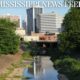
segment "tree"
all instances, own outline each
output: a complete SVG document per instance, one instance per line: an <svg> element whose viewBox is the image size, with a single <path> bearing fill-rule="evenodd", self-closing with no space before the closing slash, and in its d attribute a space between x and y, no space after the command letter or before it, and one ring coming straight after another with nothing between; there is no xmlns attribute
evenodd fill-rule
<svg viewBox="0 0 80 80"><path fill-rule="evenodd" d="M57 59L54 63L55 68L57 69L59 73L66 75L69 80L80 80L80 61L70 57L65 57L62 59Z"/></svg>
<svg viewBox="0 0 80 80"><path fill-rule="evenodd" d="M6 19L1 18L0 21L0 27L9 28L7 29L15 30L17 26L17 21L12 21L14 22L10 21L7 17Z"/></svg>
<svg viewBox="0 0 80 80"><path fill-rule="evenodd" d="M76 8L72 8L72 6L69 10L69 12L65 15L62 26L63 30L61 34L59 36L59 48L58 48L60 52L59 51L59 56L57 56L55 60L53 61L55 61L54 64L55 68L57 69L59 73L64 74L68 77L69 80L80 80L80 63L79 54L77 57L77 53L80 53L80 8L74 7ZM70 55L65 55L64 53L68 54ZM72 0L67 0L70 1L74 1ZM73 0L75 1L77 0L75 0ZM79 2L80 0L78 0ZM74 55L75 53L75 57ZM61 54L62 53L64 54Z"/></svg>
<svg viewBox="0 0 80 80"><path fill-rule="evenodd" d="M15 34L16 24L15 23L10 21L7 19L0 19L0 54L4 54L13 53L17 52L19 48L19 37Z"/></svg>
<svg viewBox="0 0 80 80"><path fill-rule="evenodd" d="M80 51L80 8L74 7L76 8L71 8L67 14L65 15L62 26L63 30L63 32L59 35L60 45L59 47L60 51L64 53L64 52L69 53L73 52L74 51Z"/></svg>

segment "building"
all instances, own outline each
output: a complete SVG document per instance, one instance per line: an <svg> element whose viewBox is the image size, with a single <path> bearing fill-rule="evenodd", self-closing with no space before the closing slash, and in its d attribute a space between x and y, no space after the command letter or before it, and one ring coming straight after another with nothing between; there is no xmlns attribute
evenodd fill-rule
<svg viewBox="0 0 80 80"><path fill-rule="evenodd" d="M35 41L39 41L39 36L24 36L24 38L23 38L25 42L30 42Z"/></svg>
<svg viewBox="0 0 80 80"><path fill-rule="evenodd" d="M50 13L40 14L38 15L36 21L37 19L36 23L37 21L37 29L39 33L52 33L59 34L61 31L61 26L63 21L63 17L58 14L57 14L53 12L54 13Z"/></svg>
<svg viewBox="0 0 80 80"><path fill-rule="evenodd" d="M19 25L16 26L20 27L20 17L15 15L5 14L7 15L0 15L0 18L7 19L8 19L13 22L15 22Z"/></svg>
<svg viewBox="0 0 80 80"><path fill-rule="evenodd" d="M27 10L27 30L28 34L31 34L31 32L37 32L37 28L36 21L37 15L43 12L42 8L38 6L34 6L28 9Z"/></svg>
<svg viewBox="0 0 80 80"><path fill-rule="evenodd" d="M25 31L27 34L27 28L26 21L24 19L22 22L22 27Z"/></svg>
<svg viewBox="0 0 80 80"><path fill-rule="evenodd" d="M25 30L22 28L17 28L15 31L16 35L20 36L20 38L24 38L24 37L26 34Z"/></svg>
<svg viewBox="0 0 80 80"><path fill-rule="evenodd" d="M20 23L21 25L20 21L20 17L15 15L7 14L5 15L0 15L0 18L4 19L8 19L12 22L15 22L17 25L17 27L15 31L16 35L20 36L20 38L23 38L26 34L25 29L22 27L21 27Z"/></svg>

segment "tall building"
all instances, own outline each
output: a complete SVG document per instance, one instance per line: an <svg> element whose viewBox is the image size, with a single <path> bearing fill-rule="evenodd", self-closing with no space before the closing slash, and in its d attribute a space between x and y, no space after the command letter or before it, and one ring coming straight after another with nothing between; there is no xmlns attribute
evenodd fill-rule
<svg viewBox="0 0 80 80"><path fill-rule="evenodd" d="M63 17L58 14L57 14L53 12L54 13L50 13L40 14L37 16L37 26L38 32L45 33L47 32L52 33L59 34L61 31L61 26L63 21Z"/></svg>
<svg viewBox="0 0 80 80"><path fill-rule="evenodd" d="M27 30L26 21L24 20L22 20L22 28L26 31Z"/></svg>
<svg viewBox="0 0 80 80"><path fill-rule="evenodd" d="M27 30L28 34L31 34L31 32L37 32L37 28L36 21L37 15L42 13L43 11L41 7L37 6L34 6L28 9L27 10Z"/></svg>

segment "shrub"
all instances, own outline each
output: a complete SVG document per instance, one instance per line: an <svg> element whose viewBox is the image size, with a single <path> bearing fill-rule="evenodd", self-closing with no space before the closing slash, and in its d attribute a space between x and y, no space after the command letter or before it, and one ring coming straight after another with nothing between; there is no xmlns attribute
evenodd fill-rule
<svg viewBox="0 0 80 80"><path fill-rule="evenodd" d="M71 80L80 80L80 61L77 60L73 58L68 57L64 57L66 58L56 60L54 63L55 68L59 71L57 72L67 75L67 77Z"/></svg>

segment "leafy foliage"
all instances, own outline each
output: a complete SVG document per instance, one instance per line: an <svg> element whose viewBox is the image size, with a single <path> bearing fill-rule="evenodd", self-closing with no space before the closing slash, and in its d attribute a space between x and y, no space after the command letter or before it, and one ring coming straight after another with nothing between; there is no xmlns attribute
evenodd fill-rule
<svg viewBox="0 0 80 80"><path fill-rule="evenodd" d="M4 54L13 53L17 52L19 47L19 37L15 34L16 24L13 22L8 21L10 20L4 19L0 19L0 54Z"/></svg>
<svg viewBox="0 0 80 80"><path fill-rule="evenodd" d="M79 58L80 53L79 55L80 51L80 8L74 7L76 8L71 8L67 14L65 15L62 26L63 30L61 34L59 36L59 46L58 44L59 48L59 52L60 50L59 55L58 54L55 60L54 59L54 64L55 68L59 71L59 73L65 74L69 79L70 80L80 80L80 60L78 60L80 57ZM66 55L71 56L74 58L68 57L64 57L66 56L68 56ZM72 0L65 0L68 1L74 1ZM77 0L78 1L80 1L80 0ZM76 0L73 0L75 1L76 1ZM64 54L61 54L62 53Z"/></svg>
<svg viewBox="0 0 80 80"><path fill-rule="evenodd" d="M78 51L76 50L80 51L79 48L80 50L80 9L78 8L71 8L67 14L65 15L64 20L62 26L63 26L62 29L63 27L63 32L59 35L60 45L60 51L64 53L65 52L69 52L70 53L74 51Z"/></svg>
<svg viewBox="0 0 80 80"><path fill-rule="evenodd" d="M59 72L66 75L69 79L70 80L80 80L80 61L77 60L73 58L67 57L62 58L64 59L60 59L56 60L54 64L55 64L56 70L57 68Z"/></svg>

